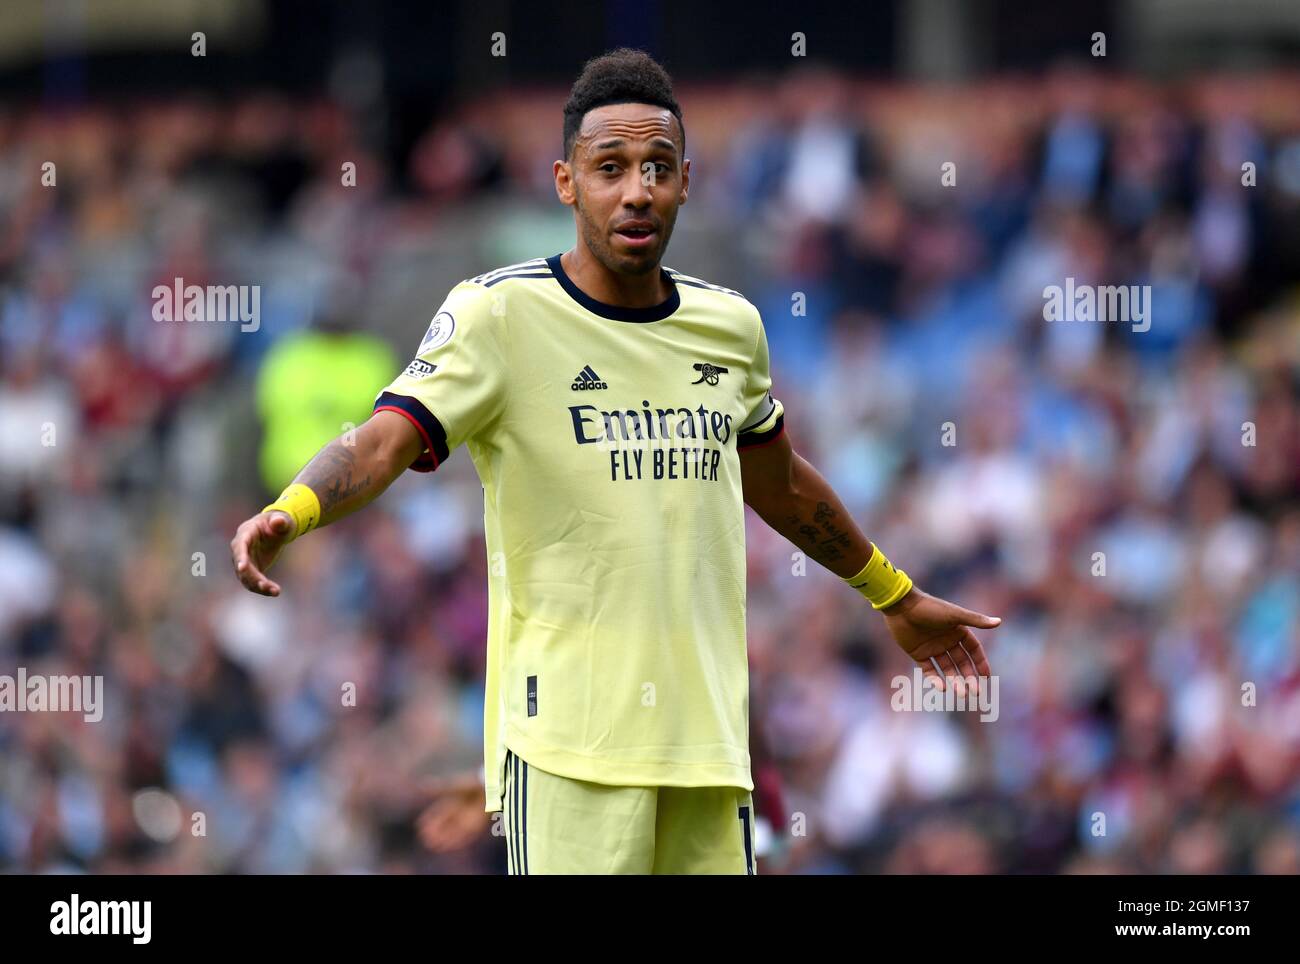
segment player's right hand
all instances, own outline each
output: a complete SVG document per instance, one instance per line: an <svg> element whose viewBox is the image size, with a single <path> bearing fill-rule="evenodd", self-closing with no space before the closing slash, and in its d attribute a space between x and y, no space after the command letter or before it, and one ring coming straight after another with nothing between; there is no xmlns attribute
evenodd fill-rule
<svg viewBox="0 0 1300 964"><path fill-rule="evenodd" d="M268 596L279 596L280 586L266 577L265 572L273 563L293 530L294 522L287 512L277 511L259 513L241 524L231 542L232 561L239 580L249 591Z"/></svg>

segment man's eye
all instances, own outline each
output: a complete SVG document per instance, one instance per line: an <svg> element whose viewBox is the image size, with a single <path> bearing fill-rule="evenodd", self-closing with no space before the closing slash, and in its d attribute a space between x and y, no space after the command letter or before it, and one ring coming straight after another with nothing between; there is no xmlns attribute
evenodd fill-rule
<svg viewBox="0 0 1300 964"><path fill-rule="evenodd" d="M607 162L599 166L598 170L609 173L613 173L617 171L617 165L612 162Z"/></svg>

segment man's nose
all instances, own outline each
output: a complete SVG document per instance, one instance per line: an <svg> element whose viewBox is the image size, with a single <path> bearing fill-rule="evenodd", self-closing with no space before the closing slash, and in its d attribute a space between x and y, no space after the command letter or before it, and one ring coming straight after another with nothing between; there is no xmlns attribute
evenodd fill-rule
<svg viewBox="0 0 1300 964"><path fill-rule="evenodd" d="M653 199L651 183L647 183L647 177L638 169L629 170L628 175L625 180L623 198L625 205L640 208L648 207Z"/></svg>

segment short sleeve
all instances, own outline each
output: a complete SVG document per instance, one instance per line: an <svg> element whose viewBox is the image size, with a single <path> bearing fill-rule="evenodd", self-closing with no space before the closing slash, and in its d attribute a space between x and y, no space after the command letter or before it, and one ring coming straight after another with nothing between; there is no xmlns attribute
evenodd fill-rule
<svg viewBox="0 0 1300 964"><path fill-rule="evenodd" d="M758 325L758 332L754 355L745 385L744 400L746 416L738 432L737 447L741 450L766 443L778 437L784 429L784 411L781 402L772 396L769 351L765 331L760 318Z"/></svg>
<svg viewBox="0 0 1300 964"><path fill-rule="evenodd" d="M504 409L508 381L507 356L504 346L504 318L493 314L493 296L480 285L464 282L454 288L431 321L410 364L377 397L373 411L394 411L411 421L425 442L425 450L410 468L429 472L437 468L457 446L488 431Z"/></svg>

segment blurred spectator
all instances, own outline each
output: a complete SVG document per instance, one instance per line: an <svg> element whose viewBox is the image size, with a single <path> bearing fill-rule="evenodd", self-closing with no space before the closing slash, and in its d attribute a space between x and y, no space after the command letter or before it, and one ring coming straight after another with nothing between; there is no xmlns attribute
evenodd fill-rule
<svg viewBox="0 0 1300 964"><path fill-rule="evenodd" d="M257 379L257 401L263 427L260 460L262 482L269 493L278 494L325 443L368 419L375 398L393 376L396 356L384 340L353 330L361 303L354 284L338 284L310 330L285 336L265 355Z"/></svg>
<svg viewBox="0 0 1300 964"><path fill-rule="evenodd" d="M1293 79L1159 85L1066 67L1041 80L1004 78L954 89L872 84L819 69L680 92L700 162L668 263L746 293L763 311L793 443L826 472L869 533L926 588L1005 619L986 639L999 680L998 718L893 711L894 677L911 672L868 608L816 566L800 576L785 542L750 518L749 610L755 718L784 777L790 848L770 870L836 873L1290 873L1300 869L1300 128ZM294 546L278 565L284 598L248 596L225 570L229 534L348 423L359 424L456 280L570 245L572 228L548 189L563 92L533 91L461 105L399 151L371 141L375 125L325 101L260 94L222 105L175 95L131 108L19 109L0 123L0 670L104 674L109 712L93 726L74 714L0 713L0 867L32 871L415 872L502 870L503 848L488 832L451 851L421 849L416 824L430 779L479 767L487 572L479 484L463 452L431 477L408 474L375 506ZM193 284L261 283L261 329L152 322L149 292L179 276ZM1078 285L1151 285L1151 325L1044 321L1044 287ZM59 164L57 190L29 175L45 157ZM691 116L725 118L726 124L691 128Z"/></svg>

